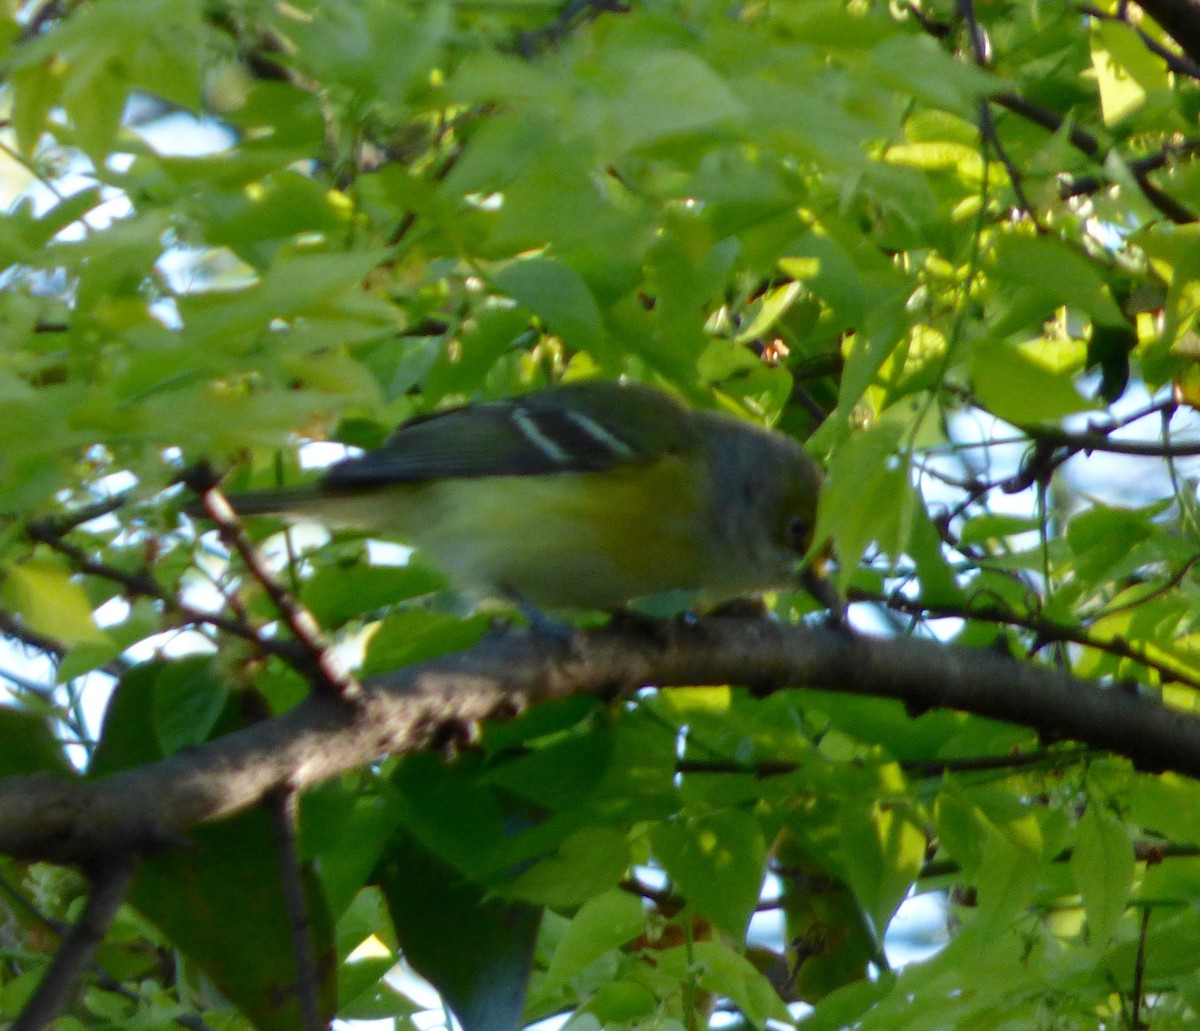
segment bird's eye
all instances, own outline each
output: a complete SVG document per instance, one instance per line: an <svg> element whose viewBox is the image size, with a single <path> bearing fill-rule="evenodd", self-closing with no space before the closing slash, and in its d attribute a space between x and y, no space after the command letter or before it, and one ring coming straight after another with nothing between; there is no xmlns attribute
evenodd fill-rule
<svg viewBox="0 0 1200 1031"><path fill-rule="evenodd" d="M789 543L794 547L801 549L807 547L812 527L808 519L800 515L794 515L789 518L787 525L787 532Z"/></svg>

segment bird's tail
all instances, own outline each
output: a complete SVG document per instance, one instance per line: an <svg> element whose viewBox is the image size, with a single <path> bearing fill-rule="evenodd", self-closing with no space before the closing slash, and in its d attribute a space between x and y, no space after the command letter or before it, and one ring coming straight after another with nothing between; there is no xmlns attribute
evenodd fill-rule
<svg viewBox="0 0 1200 1031"><path fill-rule="evenodd" d="M276 514L298 518L302 516L322 499L322 494L314 487L294 487L290 488L272 488L249 491L227 495L227 500L239 516L266 514ZM192 519L207 519L207 513L202 502L198 499L183 507L183 512Z"/></svg>

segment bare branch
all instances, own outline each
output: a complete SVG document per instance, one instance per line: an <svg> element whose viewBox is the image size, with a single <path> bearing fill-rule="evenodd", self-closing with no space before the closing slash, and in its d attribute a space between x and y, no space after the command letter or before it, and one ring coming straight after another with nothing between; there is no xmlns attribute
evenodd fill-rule
<svg viewBox="0 0 1200 1031"><path fill-rule="evenodd" d="M1190 157L1200 150L1200 141L1190 139L1179 143L1168 143L1156 152L1128 162L1128 167L1135 177L1143 177L1151 172L1166 168L1176 157ZM1095 176L1081 176L1063 181L1060 186L1059 195L1064 199L1074 196L1095 193L1106 185L1101 179Z"/></svg>
<svg viewBox="0 0 1200 1031"><path fill-rule="evenodd" d="M0 779L0 851L26 859L81 863L95 856L171 843L190 826L241 812L281 788L300 791L385 755L417 752L490 718L506 717L534 702L586 693L603 695L640 686L747 684L757 697L793 685L901 700L913 713L944 707L1029 726L1049 741L1070 739L1129 758L1138 768L1200 776L1200 719L1120 688L1079 680L1063 672L985 651L914 639L876 639L825 628L782 625L759 619L715 617L696 622L663 624L653 632L613 629L580 634L567 643L521 634L488 638L472 649L367 681L361 703L352 707L324 695L314 695L285 714L148 766L87 782L40 775Z"/></svg>
<svg viewBox="0 0 1200 1031"><path fill-rule="evenodd" d="M1069 448L1072 453L1100 452L1150 458L1180 458L1200 455L1200 442L1187 442L1179 444L1151 441L1115 440L1103 433L1075 433L1051 427L1039 427L1026 431L1034 438L1057 447Z"/></svg>

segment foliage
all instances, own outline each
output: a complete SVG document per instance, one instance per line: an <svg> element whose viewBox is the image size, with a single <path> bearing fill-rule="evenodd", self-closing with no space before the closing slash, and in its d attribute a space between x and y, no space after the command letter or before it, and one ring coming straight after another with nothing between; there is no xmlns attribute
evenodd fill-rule
<svg viewBox="0 0 1200 1031"><path fill-rule="evenodd" d="M238 556L182 513L181 470L202 458L229 467L233 489L296 481L301 440L374 446L399 419L587 374L649 381L803 437L829 470L820 515L860 623L885 632L936 635L1128 686L1190 712L1200 693L1195 475L1171 435L1195 425L1200 267L1197 61L1135 6L1020 3L667 0L495 4L445 0L10 0L2 7L5 215L0 224L0 399L0 614L5 632L52 663L9 656L11 703L0 709L0 774L79 767L89 777L159 760L290 708L307 686L286 661L224 631L273 625L276 607ZM402 956L437 985L469 1031L570 1014L570 1029L723 1027L1193 1027L1200 1002L1200 789L1193 781L975 717L796 689L756 700L734 685L551 703L494 726L459 754L384 759L301 800L297 853L321 1013L414 1027L419 1006L387 975ZM259 809L204 829L145 863L62 1027L291 1028L301 1021L279 828ZM436 573L348 534L294 539L267 520L249 527L329 633L362 642L371 673L468 646L487 626L442 592ZM79 908L84 884L72 871L4 858L0 1019L16 1017ZM886 930L910 893L943 900L948 945L900 970ZM802 592L769 599L777 619L801 619L814 605Z"/></svg>

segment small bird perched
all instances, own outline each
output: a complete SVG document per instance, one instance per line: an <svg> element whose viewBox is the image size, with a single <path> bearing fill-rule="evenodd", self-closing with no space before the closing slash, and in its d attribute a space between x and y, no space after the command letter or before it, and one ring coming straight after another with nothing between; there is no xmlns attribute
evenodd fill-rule
<svg viewBox="0 0 1200 1031"><path fill-rule="evenodd" d="M241 515L264 513L395 537L419 548L460 588L487 597L506 597L542 609L611 609L638 598L673 591L695 591L707 603L800 584L797 566L812 542L821 470L794 439L725 414L693 409L659 389L594 380L547 388L507 400L466 405L404 422L379 449L331 465L314 485L234 494L228 500Z"/></svg>

